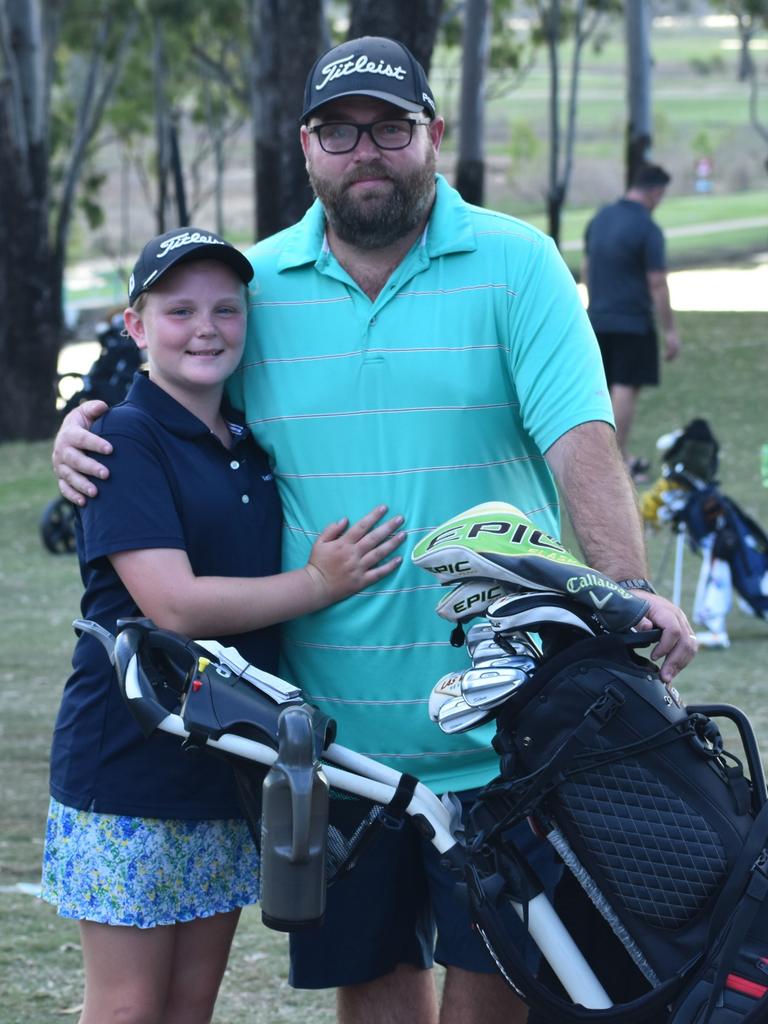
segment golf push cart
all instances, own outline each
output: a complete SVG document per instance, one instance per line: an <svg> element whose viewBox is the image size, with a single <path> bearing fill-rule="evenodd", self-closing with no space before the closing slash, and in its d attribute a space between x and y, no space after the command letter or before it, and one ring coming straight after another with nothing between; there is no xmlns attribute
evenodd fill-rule
<svg viewBox="0 0 768 1024"><path fill-rule="evenodd" d="M746 716L731 705L685 705L641 651L659 639L658 631L640 632L649 603L581 563L510 505L488 502L455 517L425 537L412 552L413 561L450 589L436 611L453 625L452 643L466 645L468 667L439 679L429 699L429 716L448 734L495 721L500 774L481 790L464 825L454 796L439 797L421 782L339 744L333 721L305 702L299 689L247 663L235 649L170 633L143 619L120 621L116 639L95 623L77 619L75 628L98 637L110 654L125 700L146 737L158 729L178 736L186 747L206 747L231 760L262 861L262 915L266 925L289 931L313 925L323 916L326 886L352 867L383 823L406 816L437 849L466 895L471 917L508 983L546 1019L567 1024L636 1024L663 1020L671 1024L757 1024L768 1019L768 816L765 781L755 738ZM525 821L551 844L564 867L554 904L508 834L513 826ZM599 921L624 968L617 972L571 936L572 926L589 913ZM372 812L352 836L343 834L335 821L328 788L370 800ZM511 915L521 918L544 957L537 977L508 933ZM742 761L725 749L716 719L728 719L742 749ZM571 884L567 901L558 896L566 880ZM633 979L617 988L617 975Z"/></svg>

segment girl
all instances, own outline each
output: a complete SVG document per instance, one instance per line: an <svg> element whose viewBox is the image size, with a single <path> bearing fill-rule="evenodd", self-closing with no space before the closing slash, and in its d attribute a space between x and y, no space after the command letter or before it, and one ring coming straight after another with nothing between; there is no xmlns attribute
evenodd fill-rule
<svg viewBox="0 0 768 1024"><path fill-rule="evenodd" d="M114 443L110 477L78 522L78 550L83 581L82 615L114 632L116 619L144 614L161 626L198 638L224 638L250 661L273 673L277 668L277 623L341 600L395 570L402 558L389 556L404 538L401 515L382 521L387 509L380 505L351 527L345 517L323 529L303 570L279 573L280 506L267 460L233 412L222 404L224 383L239 362L243 349L251 265L239 251L215 235L192 228L165 233L145 245L131 276L125 322L128 332L148 355L148 376L138 374L125 401L100 419L97 431ZM240 812L230 767L210 756L182 756L177 741L161 733L145 741L122 703L105 651L91 637L79 638L55 728L51 759L51 798L43 865L43 898L57 905L60 915L79 919L86 981L81 1024L202 1024L210 1020L241 907L258 899L258 856Z"/></svg>

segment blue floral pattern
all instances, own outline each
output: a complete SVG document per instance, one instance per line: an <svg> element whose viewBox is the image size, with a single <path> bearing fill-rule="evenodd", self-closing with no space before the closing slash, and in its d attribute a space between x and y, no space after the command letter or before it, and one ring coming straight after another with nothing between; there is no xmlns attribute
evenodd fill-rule
<svg viewBox="0 0 768 1024"><path fill-rule="evenodd" d="M109 924L148 928L206 917L257 902L260 894L258 852L244 820L171 820L111 815L73 809L52 799L50 803L43 858L41 898L57 906L60 916Z"/></svg>

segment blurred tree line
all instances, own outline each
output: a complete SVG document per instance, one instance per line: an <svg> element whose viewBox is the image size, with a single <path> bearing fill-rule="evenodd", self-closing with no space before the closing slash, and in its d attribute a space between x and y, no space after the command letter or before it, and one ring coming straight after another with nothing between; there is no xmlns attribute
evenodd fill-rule
<svg viewBox="0 0 768 1024"><path fill-rule="evenodd" d="M305 77L316 56L343 37L384 34L404 41L429 72L434 46L456 53L461 64L456 185L469 201L483 203L483 113L489 89L513 89L532 65L536 51L546 55L550 83L548 180L545 184L551 234L557 240L572 167L581 58L586 45L600 46L606 20L622 12L620 0L460 0L417 0L411 4L363 0L183 0L0 0L0 268L0 358L6 386L0 409L0 440L47 438L56 427L55 391L57 358L63 335L63 275L71 226L77 213L95 227L108 215L99 202L98 152L106 140L119 138L124 163L138 174L159 232L191 221L202 200L212 200L216 223L209 225L224 234L223 184L229 141L247 125L251 140L256 238L268 235L301 218L311 200L297 135ZM720 5L742 12L746 50L759 19L767 20L768 0L734 0ZM196 127L196 145L181 152L180 130L182 119ZM525 13L527 28L512 27L512 13ZM568 68L562 67L562 43L571 42Z"/></svg>

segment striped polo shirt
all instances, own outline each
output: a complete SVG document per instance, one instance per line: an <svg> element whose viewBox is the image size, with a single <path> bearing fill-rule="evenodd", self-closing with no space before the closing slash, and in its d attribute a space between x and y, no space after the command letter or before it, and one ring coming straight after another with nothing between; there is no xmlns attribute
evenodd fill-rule
<svg viewBox="0 0 768 1024"><path fill-rule="evenodd" d="M522 221L468 204L438 175L436 201L426 230L373 302L338 263L326 243L323 207L317 201L298 224L256 245L248 253L256 272L250 291L248 338L243 362L233 381L233 397L244 406L248 425L270 458L284 507L283 568L302 567L321 528L344 514L355 520L381 501L407 518L403 566L375 586L325 610L293 621L284 629L282 672L303 688L307 698L338 721L338 742L415 774L438 792L480 786L498 771L489 727L448 738L427 717L429 691L442 673L469 665L465 651L449 645L450 627L433 612L444 591L425 573L412 567L407 556L417 541L441 522L478 502L502 500L514 503L551 534L560 532L556 490L542 453L567 430L589 420L613 421L599 351L571 276L550 239Z"/></svg>

